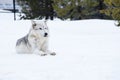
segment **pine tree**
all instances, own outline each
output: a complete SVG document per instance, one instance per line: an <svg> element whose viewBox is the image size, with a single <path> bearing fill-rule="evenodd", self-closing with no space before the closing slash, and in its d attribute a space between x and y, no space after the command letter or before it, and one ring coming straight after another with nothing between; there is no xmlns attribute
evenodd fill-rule
<svg viewBox="0 0 120 80"><path fill-rule="evenodd" d="M54 15L54 11L52 5L53 2L50 0L17 0L19 5L23 6L22 7L22 12L26 15L22 16L22 18L27 19L43 19L43 18L47 19L51 18L49 19L53 19Z"/></svg>
<svg viewBox="0 0 120 80"><path fill-rule="evenodd" d="M100 13L105 13L107 15L112 17L113 19L118 21L118 26L120 26L120 0L104 0L104 2L106 5L107 7L108 5L108 8L100 11L102 12Z"/></svg>
<svg viewBox="0 0 120 80"><path fill-rule="evenodd" d="M75 7L75 3L73 2L76 0L53 0L54 2L53 6L58 18L60 18L64 20L65 19L67 19L67 17L69 14L68 13Z"/></svg>
<svg viewBox="0 0 120 80"><path fill-rule="evenodd" d="M101 0L53 0L54 2L53 6L56 13L59 18L64 19L68 19L68 18L72 20L80 19L84 19L99 18L105 18L102 16L104 15L100 13L100 10L104 8L103 3L103 1Z"/></svg>
<svg viewBox="0 0 120 80"><path fill-rule="evenodd" d="M96 14L98 11L96 8L98 5L99 4L97 0L83 0L82 5L84 9L83 11L86 17L84 18L90 19L88 18L92 19L90 18L96 18Z"/></svg>
<svg viewBox="0 0 120 80"><path fill-rule="evenodd" d="M105 4L104 6L103 0L98 0L99 4L98 5L99 14L101 15L99 15L101 19L104 19L104 15L100 13L100 9L101 10L105 9Z"/></svg>

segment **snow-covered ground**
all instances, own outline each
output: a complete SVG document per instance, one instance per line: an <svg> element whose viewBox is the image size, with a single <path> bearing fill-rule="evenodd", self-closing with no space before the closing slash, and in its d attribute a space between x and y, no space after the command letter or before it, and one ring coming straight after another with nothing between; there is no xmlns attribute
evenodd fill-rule
<svg viewBox="0 0 120 80"><path fill-rule="evenodd" d="M50 29L50 39L49 44L50 50L54 51L58 54L55 56L49 56L51 55L44 56L40 56L36 54L17 54L15 51L15 44L17 39L27 34L29 30L31 23L31 21L27 20L21 20L13 21L13 14L7 13L0 13L0 80L120 80L120 28L119 28L114 25L115 21L99 20L92 20L70 21L62 21L58 20L52 21L48 21L48 25Z"/></svg>

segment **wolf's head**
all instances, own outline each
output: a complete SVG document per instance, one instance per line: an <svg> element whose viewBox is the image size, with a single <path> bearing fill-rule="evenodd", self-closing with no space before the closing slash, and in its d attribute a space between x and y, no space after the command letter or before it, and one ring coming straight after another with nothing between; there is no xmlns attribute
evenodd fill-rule
<svg viewBox="0 0 120 80"><path fill-rule="evenodd" d="M46 21L32 21L32 30L36 31L34 32L36 33L43 37L48 37L49 33L48 27L46 23Z"/></svg>

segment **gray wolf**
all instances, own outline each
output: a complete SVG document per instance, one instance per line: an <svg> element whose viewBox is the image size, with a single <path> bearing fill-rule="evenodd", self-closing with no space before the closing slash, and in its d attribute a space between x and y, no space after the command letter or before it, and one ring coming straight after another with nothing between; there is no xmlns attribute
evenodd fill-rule
<svg viewBox="0 0 120 80"><path fill-rule="evenodd" d="M57 53L49 51L48 49L48 45L49 31L46 21L31 21L32 24L28 34L25 36L17 40L16 47L17 54L18 53L34 53L35 52L41 55L42 56L44 56L48 54L54 55Z"/></svg>

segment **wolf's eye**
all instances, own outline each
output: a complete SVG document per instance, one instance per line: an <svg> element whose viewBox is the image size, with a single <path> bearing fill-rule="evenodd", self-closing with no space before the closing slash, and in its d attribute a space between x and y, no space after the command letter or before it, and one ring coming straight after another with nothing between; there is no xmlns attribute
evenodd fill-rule
<svg viewBox="0 0 120 80"><path fill-rule="evenodd" d="M38 28L41 30L42 30L42 28Z"/></svg>

